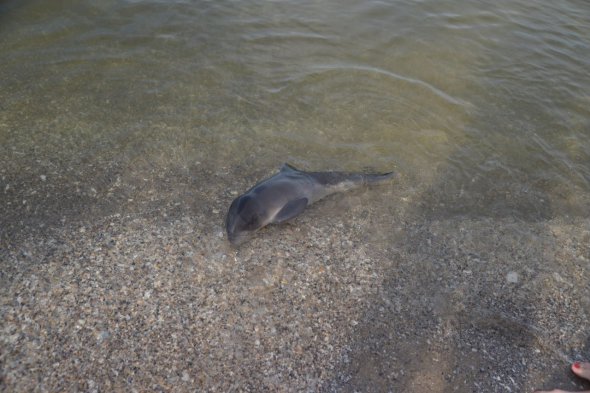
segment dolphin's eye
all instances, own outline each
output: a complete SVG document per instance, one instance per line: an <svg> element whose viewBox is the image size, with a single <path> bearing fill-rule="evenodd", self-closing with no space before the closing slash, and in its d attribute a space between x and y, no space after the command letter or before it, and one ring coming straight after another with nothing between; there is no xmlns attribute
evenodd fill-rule
<svg viewBox="0 0 590 393"><path fill-rule="evenodd" d="M239 229L249 231L257 230L260 226L260 204L252 197L247 195L240 198L236 207L236 212L240 219Z"/></svg>
<svg viewBox="0 0 590 393"><path fill-rule="evenodd" d="M240 216L244 224L243 229L248 230L253 230L258 229L259 225L259 217L256 211L254 210L248 209L244 209L240 215Z"/></svg>

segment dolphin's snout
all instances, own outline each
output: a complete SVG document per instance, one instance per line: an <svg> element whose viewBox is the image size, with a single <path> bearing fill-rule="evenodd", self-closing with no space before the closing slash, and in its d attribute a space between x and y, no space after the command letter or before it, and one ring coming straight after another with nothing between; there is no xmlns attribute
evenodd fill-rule
<svg viewBox="0 0 590 393"><path fill-rule="evenodd" d="M239 245L243 243L251 238L251 234L242 232L235 233L233 232L228 232L227 235L228 235L228 239L231 244L236 246Z"/></svg>
<svg viewBox="0 0 590 393"><path fill-rule="evenodd" d="M239 223L240 219L233 211L228 214L226 221L226 229L227 237L230 243L234 245L238 245L244 242L249 238L248 234L238 227L240 227Z"/></svg>

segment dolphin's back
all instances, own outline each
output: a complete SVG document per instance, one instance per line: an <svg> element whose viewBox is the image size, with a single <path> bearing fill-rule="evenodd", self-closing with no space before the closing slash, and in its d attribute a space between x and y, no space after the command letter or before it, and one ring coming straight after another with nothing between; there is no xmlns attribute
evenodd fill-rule
<svg viewBox="0 0 590 393"><path fill-rule="evenodd" d="M320 184L326 186L335 186L341 183L352 183L359 186L376 184L387 180L393 177L393 172L381 174L366 174L356 173L334 172L305 172L311 177Z"/></svg>
<svg viewBox="0 0 590 393"><path fill-rule="evenodd" d="M359 187L381 183L393 177L393 172L381 174L366 174L356 173L334 172L305 172L309 177L313 179L316 185L314 194L310 203L312 203L324 197L333 193L347 191Z"/></svg>

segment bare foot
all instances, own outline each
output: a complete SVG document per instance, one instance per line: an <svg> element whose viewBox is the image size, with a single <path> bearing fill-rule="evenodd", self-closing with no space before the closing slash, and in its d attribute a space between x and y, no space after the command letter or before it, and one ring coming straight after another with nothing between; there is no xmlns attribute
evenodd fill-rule
<svg viewBox="0 0 590 393"><path fill-rule="evenodd" d="M586 362L574 362L571 367L572 371L578 376L587 380L590 380L590 363ZM590 391L576 392L572 392L566 391L559 389L555 389L550 391L536 391L536 393L590 393Z"/></svg>

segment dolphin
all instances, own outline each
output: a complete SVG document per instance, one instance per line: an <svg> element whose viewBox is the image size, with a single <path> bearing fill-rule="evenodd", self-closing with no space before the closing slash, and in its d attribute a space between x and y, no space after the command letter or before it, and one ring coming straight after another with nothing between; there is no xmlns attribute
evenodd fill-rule
<svg viewBox="0 0 590 393"><path fill-rule="evenodd" d="M303 212L306 207L330 194L344 191L363 186L381 183L393 177L393 172L378 174L346 173L340 172L305 172L285 163L277 174L256 184L246 192L233 200L226 217L226 230L229 241L234 245L238 245L250 239L255 232L269 224L279 224L289 220Z"/></svg>

